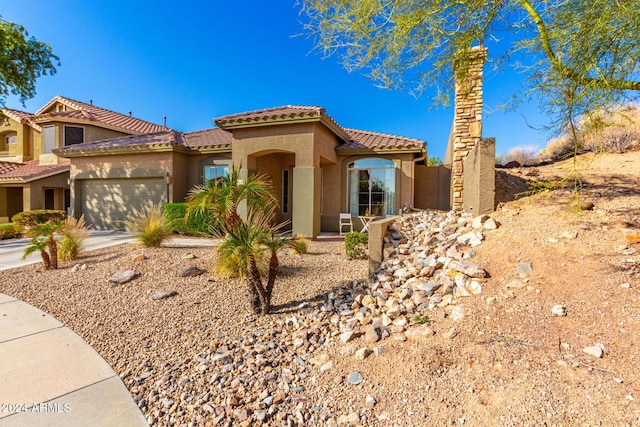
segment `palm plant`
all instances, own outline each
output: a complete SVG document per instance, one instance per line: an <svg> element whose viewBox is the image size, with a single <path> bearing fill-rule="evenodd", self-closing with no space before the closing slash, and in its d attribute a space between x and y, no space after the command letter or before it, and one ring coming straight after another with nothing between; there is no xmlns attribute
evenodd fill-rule
<svg viewBox="0 0 640 427"><path fill-rule="evenodd" d="M203 213L209 212L212 219L211 223L214 230L219 230L223 222L229 227L233 227L235 223L239 221L238 207L241 202L245 202L247 212L261 212L266 215L277 202L272 188L267 181L265 175L250 176L246 179L241 179L239 169L232 167L228 176L209 181L202 185L194 187L187 198L187 207L186 220L196 212Z"/></svg>
<svg viewBox="0 0 640 427"><path fill-rule="evenodd" d="M47 222L49 223L38 224L28 230L27 237L31 237L30 245L26 247L23 255L23 259L32 253L40 250L45 269L58 269L58 250L56 238L56 234L60 232L64 224L61 222Z"/></svg>

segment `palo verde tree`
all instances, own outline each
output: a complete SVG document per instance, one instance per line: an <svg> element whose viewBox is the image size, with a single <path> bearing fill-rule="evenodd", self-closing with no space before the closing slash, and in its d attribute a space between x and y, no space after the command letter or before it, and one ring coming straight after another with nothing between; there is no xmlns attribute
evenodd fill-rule
<svg viewBox="0 0 640 427"><path fill-rule="evenodd" d="M527 86L513 101L536 97L548 111L572 117L629 99L638 99L640 92L640 3L636 0L462 0L451 1L430 0L301 0L301 18L306 32L314 38L316 46L326 56L338 54L347 69L362 71L382 87L402 89L418 94L428 87L439 87L439 101L448 101L454 81L452 66L455 57L457 72L465 73L465 54L472 45L488 46L497 57L488 59L501 66L509 64L527 73Z"/></svg>
<svg viewBox="0 0 640 427"><path fill-rule="evenodd" d="M39 41L33 37L29 37L28 33L22 25L6 21L0 17L0 106L4 106L7 95L17 95L22 103L35 95L35 82L41 75L52 75L56 73L55 64L59 65L59 58L54 54L50 45Z"/></svg>

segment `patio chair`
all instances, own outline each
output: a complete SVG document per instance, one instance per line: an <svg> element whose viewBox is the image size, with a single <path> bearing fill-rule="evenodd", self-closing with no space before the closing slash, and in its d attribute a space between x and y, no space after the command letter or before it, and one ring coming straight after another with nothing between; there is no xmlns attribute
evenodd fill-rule
<svg viewBox="0 0 640 427"><path fill-rule="evenodd" d="M344 234L343 231L343 227L345 226L349 226L349 232L353 231L353 225L351 215L350 213L340 213L339 220L340 235L342 236Z"/></svg>

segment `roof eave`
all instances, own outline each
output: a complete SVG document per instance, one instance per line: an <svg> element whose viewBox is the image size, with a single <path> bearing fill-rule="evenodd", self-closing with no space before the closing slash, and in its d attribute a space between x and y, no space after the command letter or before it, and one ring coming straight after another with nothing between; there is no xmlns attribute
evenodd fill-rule
<svg viewBox="0 0 640 427"><path fill-rule="evenodd" d="M416 153L421 153L424 151L424 147L420 146L411 146L409 147L398 147L382 148L378 147L374 148L368 148L364 147L360 148L348 148L336 147L336 153L339 155L345 154L346 155L374 154L393 154Z"/></svg>
<svg viewBox="0 0 640 427"><path fill-rule="evenodd" d="M0 184L11 183L18 183L23 184L57 175L63 173L70 172L70 165L67 168L36 175L32 176L23 177L3 178L0 177Z"/></svg>
<svg viewBox="0 0 640 427"><path fill-rule="evenodd" d="M54 149L53 151L57 156L65 158L71 158L97 156L119 154L136 154L150 152L176 152L189 153L191 150L187 147L177 145L170 143L164 143L166 144L142 145L137 146L117 147L92 148L67 150Z"/></svg>

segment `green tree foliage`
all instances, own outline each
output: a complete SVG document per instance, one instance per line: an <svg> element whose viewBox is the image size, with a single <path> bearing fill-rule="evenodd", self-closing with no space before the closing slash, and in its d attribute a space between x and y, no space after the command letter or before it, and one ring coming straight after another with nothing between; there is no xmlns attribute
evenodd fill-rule
<svg viewBox="0 0 640 427"><path fill-rule="evenodd" d="M29 35L23 26L0 18L0 106L3 106L8 95L17 95L22 103L35 95L35 82L41 75L52 75L56 73L55 65L59 65L59 58L54 54L50 45L39 41Z"/></svg>
<svg viewBox="0 0 640 427"><path fill-rule="evenodd" d="M439 166L443 164L443 163L440 157L429 157L428 162L428 166L433 167Z"/></svg>
<svg viewBox="0 0 640 427"><path fill-rule="evenodd" d="M419 94L427 87L440 87L440 101L449 100L453 85L453 62L455 57L457 70L464 73L469 59L469 47L476 45L492 45L489 54L497 54L496 65L509 64L527 73L527 89L519 92L519 99L537 97L555 112L575 116L598 106L638 97L640 90L640 3L636 0L463 0L451 1L429 0L422 1L352 0L302 0L301 14L305 31L315 39L316 47L326 55L338 54L349 71L361 70L382 87L406 89Z"/></svg>

